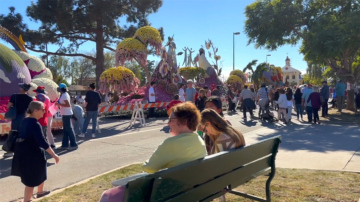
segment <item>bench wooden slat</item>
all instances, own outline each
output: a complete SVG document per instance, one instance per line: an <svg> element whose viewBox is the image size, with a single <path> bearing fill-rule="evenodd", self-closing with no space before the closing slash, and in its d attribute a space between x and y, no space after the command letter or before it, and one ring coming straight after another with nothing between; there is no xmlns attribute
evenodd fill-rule
<svg viewBox="0 0 360 202"><path fill-rule="evenodd" d="M171 169L171 172L158 172L162 179L161 181L155 181L157 182L153 187L153 192L151 195L151 201L156 201L159 199L167 198L185 190L192 189L194 185L201 184L208 180L238 168L248 163L273 153L275 147L279 146L277 137L259 142L255 144L238 149L219 153L205 158L204 160L185 164Z"/></svg>
<svg viewBox="0 0 360 202"><path fill-rule="evenodd" d="M265 167L269 167L271 159L272 159L272 155L265 158L247 165L224 175L207 182L184 193L180 195L176 196L170 196L167 198L158 198L153 201L181 202L186 201L200 201L206 199L209 195L209 193L215 193L219 192L227 186L230 185L235 188L237 185L245 183L248 179L248 176L250 176L254 173L261 172ZM157 178L154 183L155 185L159 181L163 181ZM171 183L168 184L171 186ZM234 187L233 185L234 182Z"/></svg>
<svg viewBox="0 0 360 202"><path fill-rule="evenodd" d="M194 188L194 185L198 185L215 178L215 177L235 170L245 165L249 167L252 164L258 162L260 158L271 155L271 154L275 156L279 145L281 141L281 136L276 136L242 148L213 155L191 162L182 165L167 169L158 172L129 182L126 186L124 201L135 202L160 201L156 199L164 199L181 194ZM256 174L264 174L261 172L252 172L250 176L233 176L234 179L239 179L239 181L234 182L230 180L228 184L232 182L234 186L240 183L244 180L248 181L256 177ZM204 201L209 201L212 196L217 192L211 193L207 190L206 195L207 199ZM163 183L170 179L171 185L168 183ZM269 172L269 169L263 171ZM160 176L162 180L158 180ZM246 165L251 162L253 163Z"/></svg>

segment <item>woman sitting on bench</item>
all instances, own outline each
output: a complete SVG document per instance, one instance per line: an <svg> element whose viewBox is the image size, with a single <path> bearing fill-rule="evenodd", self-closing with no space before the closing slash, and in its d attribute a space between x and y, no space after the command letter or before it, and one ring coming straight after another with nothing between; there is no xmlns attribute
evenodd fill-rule
<svg viewBox="0 0 360 202"><path fill-rule="evenodd" d="M170 126L172 137L168 138L157 148L148 161L143 164L143 170L148 173L154 173L160 170L173 167L193 161L205 157L207 154L205 147L205 143L199 135L193 132L200 123L201 116L199 111L193 103L188 102L182 103L176 105L170 109L171 113L168 124ZM99 202L122 202L125 190L125 186L120 186L108 190L103 193Z"/></svg>
<svg viewBox="0 0 360 202"><path fill-rule="evenodd" d="M227 123L217 112L212 109L205 109L201 114L202 119L200 125L203 127L206 134L210 139L212 141L208 142L212 145L205 145L211 149L207 151L209 155L215 154L223 151L227 151L231 149L238 148L245 146L245 140L241 132L237 130ZM225 195L218 198L221 202L225 201Z"/></svg>

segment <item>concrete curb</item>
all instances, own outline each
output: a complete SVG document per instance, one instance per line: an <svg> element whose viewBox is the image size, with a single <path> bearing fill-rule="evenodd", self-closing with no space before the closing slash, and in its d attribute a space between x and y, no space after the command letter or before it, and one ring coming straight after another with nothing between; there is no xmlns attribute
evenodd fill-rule
<svg viewBox="0 0 360 202"><path fill-rule="evenodd" d="M66 189L79 185L83 184L91 180L92 179L102 176L115 171L132 165L143 163L144 162L136 162L131 164L119 167L103 173L83 180L71 185L67 186L68 187L58 188L54 190L51 190L51 193L48 195L44 197L37 199L32 200L34 201L38 201L52 196L65 190ZM19 200L18 198L17 200ZM99 197L100 199L100 196Z"/></svg>

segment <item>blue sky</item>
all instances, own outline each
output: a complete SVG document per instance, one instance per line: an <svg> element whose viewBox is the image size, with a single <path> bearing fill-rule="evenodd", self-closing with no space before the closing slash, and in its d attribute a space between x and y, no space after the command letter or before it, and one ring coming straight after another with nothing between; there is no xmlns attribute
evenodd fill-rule
<svg viewBox="0 0 360 202"><path fill-rule="evenodd" d="M283 46L275 51L270 52L264 49L255 49L254 44L247 45L248 38L244 33L244 26L246 18L244 12L247 5L251 4L255 0L164 0L163 6L157 12L149 16L149 21L154 28L164 27L165 38L174 35L175 42L177 46L177 52L181 52L183 47L187 47L197 50L193 54L194 57L207 39L211 39L215 46L219 49L218 53L221 57L221 61L223 61L223 71L225 76L229 75L233 65L233 32L241 32L241 34L235 36L235 69L243 69L251 60L256 59L260 62L265 62L267 53L272 55L268 57L268 62L277 66L284 67L287 54L291 60L292 66L302 72L306 70L306 63L303 59L303 55L299 53L299 43L295 46ZM29 0L0 0L0 14L8 14L8 7L14 6L17 12L21 13L30 29L38 29L39 23L30 20L25 14L26 8L32 2ZM95 44L89 42L80 47L80 51L84 51L95 50ZM184 57L178 56L177 61L182 63ZM49 46L50 51L54 50L58 47L53 46ZM148 59L159 60L156 56ZM32 53L34 56L39 54ZM4 44L6 42L0 41Z"/></svg>

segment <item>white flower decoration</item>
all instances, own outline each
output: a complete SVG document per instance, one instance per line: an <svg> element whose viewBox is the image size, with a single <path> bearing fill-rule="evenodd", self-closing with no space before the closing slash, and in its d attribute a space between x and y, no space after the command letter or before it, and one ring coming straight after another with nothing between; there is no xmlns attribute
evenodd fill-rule
<svg viewBox="0 0 360 202"><path fill-rule="evenodd" d="M52 80L53 80L53 76L52 73L49 68L46 68L45 71L38 75L34 76L34 79L41 78L46 78Z"/></svg>
<svg viewBox="0 0 360 202"><path fill-rule="evenodd" d="M28 92L30 96L34 96L37 94L32 91L35 89L39 86L43 86L45 87L45 91L47 91L47 96L51 99L49 100L54 101L59 97L59 93L57 91L58 86L56 83L49 79L43 78L32 79L32 84L35 84Z"/></svg>
<svg viewBox="0 0 360 202"><path fill-rule="evenodd" d="M36 72L39 72L45 69L46 67L43 61L39 58L28 54L28 53L21 51L15 51L16 54L24 61L30 59L28 66L29 69Z"/></svg>

